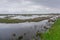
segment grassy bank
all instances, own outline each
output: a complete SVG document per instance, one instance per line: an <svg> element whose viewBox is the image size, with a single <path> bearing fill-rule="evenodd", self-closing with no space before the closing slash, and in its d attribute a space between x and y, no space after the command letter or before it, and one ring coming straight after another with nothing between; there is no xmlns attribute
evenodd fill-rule
<svg viewBox="0 0 60 40"><path fill-rule="evenodd" d="M37 17L39 18L29 19L24 20L22 19L14 19L4 18L0 18L0 23L17 23L28 22L37 22L50 18L48 17Z"/></svg>
<svg viewBox="0 0 60 40"><path fill-rule="evenodd" d="M43 40L60 40L60 17L54 24L50 30L49 28L49 31L44 34L43 35Z"/></svg>

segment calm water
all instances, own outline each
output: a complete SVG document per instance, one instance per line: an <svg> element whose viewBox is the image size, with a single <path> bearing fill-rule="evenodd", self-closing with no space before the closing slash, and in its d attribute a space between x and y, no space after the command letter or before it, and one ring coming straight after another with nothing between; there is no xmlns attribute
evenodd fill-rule
<svg viewBox="0 0 60 40"><path fill-rule="evenodd" d="M9 15L5 16L0 16L0 18L6 18L7 17L11 19L23 19L23 20L27 19L31 19L41 17L48 17L49 16L50 18L51 14L50 16L48 15L38 15L26 16L18 15L20 16L14 15L7 16Z"/></svg>
<svg viewBox="0 0 60 40"><path fill-rule="evenodd" d="M8 40L12 38L12 34L14 33L18 36L24 36L24 40L27 40L27 38L30 40L32 37L32 35L33 37L38 30L41 32L44 32L45 29L43 28L44 26L49 24L48 21L49 20L43 20L45 21L37 22L29 22L31 23L28 22L15 24L10 24L0 23L0 40ZM26 33L25 37L24 34L24 33Z"/></svg>

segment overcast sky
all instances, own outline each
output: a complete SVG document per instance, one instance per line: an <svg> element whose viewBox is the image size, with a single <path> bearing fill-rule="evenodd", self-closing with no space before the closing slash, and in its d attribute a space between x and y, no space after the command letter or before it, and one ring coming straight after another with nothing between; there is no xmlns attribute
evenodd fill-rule
<svg viewBox="0 0 60 40"><path fill-rule="evenodd" d="M60 0L0 0L0 13L4 13L2 14L8 13L9 15L9 13L13 14L13 13L17 14L18 13L20 14L25 13L23 14L27 13L31 13L29 14L36 13L60 13Z"/></svg>

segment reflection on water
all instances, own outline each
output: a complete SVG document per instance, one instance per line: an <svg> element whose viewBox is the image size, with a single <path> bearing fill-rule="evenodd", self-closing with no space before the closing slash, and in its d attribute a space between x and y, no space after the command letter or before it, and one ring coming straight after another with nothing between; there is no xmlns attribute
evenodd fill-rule
<svg viewBox="0 0 60 40"><path fill-rule="evenodd" d="M23 36L24 38L22 39L27 40L28 37L29 40L33 37L31 36L34 36L37 31L39 30L40 32L46 30L42 27L48 24L48 20L43 20L45 21L37 22L29 22L31 23L28 22L15 24L8 24L0 23L0 40L7 40L11 39L13 33L14 33L18 36ZM25 36L23 35L26 34Z"/></svg>
<svg viewBox="0 0 60 40"><path fill-rule="evenodd" d="M48 28L50 28L53 22L54 22L54 20L56 20L56 18L50 19L49 20L44 20L39 22L25 22L25 23L18 23L18 24L5 24L5 23L0 23L0 40L12 40L13 39L13 40L16 40L17 37L18 39L22 39L22 40L32 40L33 37L36 38L36 32L40 32L43 33L47 31ZM41 39L38 37L39 40ZM55 19L53 20L53 19ZM51 21L51 22L50 22ZM13 38L14 37L14 38ZM23 38L23 39L22 38Z"/></svg>

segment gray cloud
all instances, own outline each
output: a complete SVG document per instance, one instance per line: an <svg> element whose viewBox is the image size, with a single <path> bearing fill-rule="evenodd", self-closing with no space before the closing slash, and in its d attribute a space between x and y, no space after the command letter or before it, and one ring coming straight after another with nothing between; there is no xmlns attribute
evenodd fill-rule
<svg viewBox="0 0 60 40"><path fill-rule="evenodd" d="M46 6L51 7L55 8L53 7L58 8L60 8L60 0L29 0L34 2L36 2L34 3L41 5L39 4Z"/></svg>
<svg viewBox="0 0 60 40"><path fill-rule="evenodd" d="M56 12L54 13L60 12L59 9L60 11L60 7L59 3L60 5L60 0L0 0L0 13L47 13Z"/></svg>

